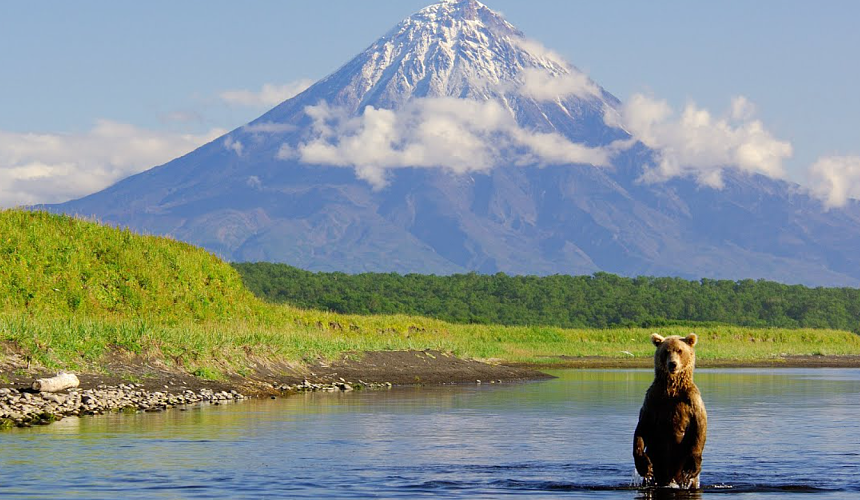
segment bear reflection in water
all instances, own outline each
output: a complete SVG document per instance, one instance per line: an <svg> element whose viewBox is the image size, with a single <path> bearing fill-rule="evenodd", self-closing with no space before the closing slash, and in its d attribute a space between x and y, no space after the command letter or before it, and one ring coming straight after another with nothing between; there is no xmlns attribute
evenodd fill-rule
<svg viewBox="0 0 860 500"><path fill-rule="evenodd" d="M650 337L657 349L655 355L655 379L646 394L634 435L633 455L637 472L643 479L643 486L656 486L660 492L665 488L698 489L702 455L705 444L707 428L707 414L699 391L693 380L697 336L693 333L684 338L677 336L663 337L655 333Z"/></svg>
<svg viewBox="0 0 860 500"><path fill-rule="evenodd" d="M699 500L703 498L702 491L694 489L664 488L651 488L647 489L641 490L635 498L638 500Z"/></svg>

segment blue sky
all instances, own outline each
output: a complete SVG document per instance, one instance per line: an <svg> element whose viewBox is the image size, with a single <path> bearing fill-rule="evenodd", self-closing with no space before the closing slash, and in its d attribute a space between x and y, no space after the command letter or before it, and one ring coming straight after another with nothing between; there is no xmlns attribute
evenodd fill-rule
<svg viewBox="0 0 860 500"><path fill-rule="evenodd" d="M26 174L53 188L19 197L0 184L0 206L38 202L52 202L100 189L105 181L154 165L254 118L271 106L261 93L265 84L276 97L299 83L324 78L404 18L431 2L427 0L354 0L229 2L225 1L73 2L47 1L19 2L0 0L0 159L0 183L11 185L10 168L22 172L23 164L43 166ZM809 167L824 157L849 158L838 166L842 182L860 180L860 128L856 125L860 104L857 97L860 1L765 1L680 2L533 0L486 0L488 6L500 12L529 36L558 52L623 101L638 93L666 101L678 111L691 102L717 116L728 113L733 97L742 96L755 105L755 115L775 138L791 143L794 155L784 163L791 179L803 183ZM99 172L79 182L59 181L63 165L90 162ZM142 137L155 147L127 143L130 136ZM126 137L126 142L98 148L116 136ZM34 152L20 153L25 142Z"/></svg>

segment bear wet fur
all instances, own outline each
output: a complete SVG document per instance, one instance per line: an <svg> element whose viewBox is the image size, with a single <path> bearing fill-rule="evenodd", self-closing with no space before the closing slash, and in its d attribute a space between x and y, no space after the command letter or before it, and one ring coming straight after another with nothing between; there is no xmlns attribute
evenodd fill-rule
<svg viewBox="0 0 860 500"><path fill-rule="evenodd" d="M693 380L695 361L694 347L698 337L693 333L684 338L677 336L663 337L655 333L650 337L657 349L655 353L655 379L646 394L634 436L633 454L637 472L645 479L645 484L661 487L676 486L683 488L698 488L702 455L705 445L707 429L707 414L699 391Z"/></svg>

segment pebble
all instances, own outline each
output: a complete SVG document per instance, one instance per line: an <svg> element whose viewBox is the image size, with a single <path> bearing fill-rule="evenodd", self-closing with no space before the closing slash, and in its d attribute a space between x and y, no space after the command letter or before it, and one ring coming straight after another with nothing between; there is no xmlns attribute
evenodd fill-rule
<svg viewBox="0 0 860 500"><path fill-rule="evenodd" d="M381 383L368 383L361 381L354 383L348 383L341 377L338 382L328 383L329 384L319 383L312 383L305 379L301 384L291 385L287 384L274 387L282 392L348 392L356 390L369 389L389 389L393 387L393 384L389 382Z"/></svg>
<svg viewBox="0 0 860 500"><path fill-rule="evenodd" d="M121 384L116 386L99 385L97 389L71 389L64 393L42 393L20 392L11 388L0 388L0 428L15 427L27 427L35 425L46 425L68 416L95 415L114 412L160 412L170 408L205 402L216 404L247 399L236 390L216 392L205 388L198 391L186 390L179 394L172 394L165 391L150 392L143 389L141 384Z"/></svg>
<svg viewBox="0 0 860 500"><path fill-rule="evenodd" d="M114 412L159 412L172 408L205 402L215 404L248 399L235 390L218 392L205 388L195 391L188 389L172 394L166 391L149 392L144 389L142 384L129 383L112 386L101 384L95 389L71 389L62 393L43 393L21 392L13 388L0 388L0 429L11 427L30 427L34 425L46 425L70 416L97 415ZM307 380L295 385L272 385L272 388L285 392L346 392L365 389L389 389L393 387L392 382L370 383L360 381L351 383L340 377L338 381L330 383L312 383Z"/></svg>

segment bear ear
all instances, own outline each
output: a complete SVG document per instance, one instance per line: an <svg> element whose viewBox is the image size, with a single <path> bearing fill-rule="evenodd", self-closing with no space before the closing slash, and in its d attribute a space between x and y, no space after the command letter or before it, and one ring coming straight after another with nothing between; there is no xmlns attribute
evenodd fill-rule
<svg viewBox="0 0 860 500"><path fill-rule="evenodd" d="M687 337L683 339L683 341L692 347L696 345L698 338L696 334L694 333L690 333Z"/></svg>
<svg viewBox="0 0 860 500"><path fill-rule="evenodd" d="M661 345L665 339L664 337L654 332L651 336L651 340L654 345L657 346Z"/></svg>

